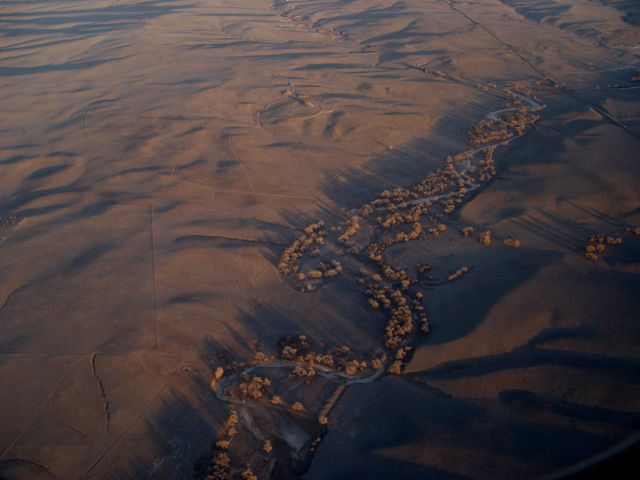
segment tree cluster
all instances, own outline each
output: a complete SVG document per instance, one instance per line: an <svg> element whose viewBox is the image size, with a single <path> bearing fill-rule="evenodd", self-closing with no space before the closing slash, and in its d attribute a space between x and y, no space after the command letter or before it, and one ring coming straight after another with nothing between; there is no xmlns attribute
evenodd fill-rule
<svg viewBox="0 0 640 480"><path fill-rule="evenodd" d="M231 460L228 452L230 441L237 433L236 426L238 423L238 415L236 410L232 406L223 427L223 430L216 444L215 452L212 459L212 463L208 470L205 480L228 480L229 476Z"/></svg>
<svg viewBox="0 0 640 480"><path fill-rule="evenodd" d="M312 368L305 369L304 367L297 365L289 376L292 377L307 377L309 378L315 376L316 373L314 369Z"/></svg>
<svg viewBox="0 0 640 480"><path fill-rule="evenodd" d="M323 230L325 224L321 221L310 225L304 229L304 233L297 238L290 246L285 249L278 262L278 270L284 275L298 272L298 267L294 264L300 260L308 249L315 244L322 245L327 232Z"/></svg>
<svg viewBox="0 0 640 480"><path fill-rule="evenodd" d="M264 392L270 385L270 379L256 376L250 379L248 379L240 384L238 390L240 394L243 398L248 398L257 399L261 398Z"/></svg>
<svg viewBox="0 0 640 480"><path fill-rule="evenodd" d="M453 281L461 277L470 270L466 267L462 267L462 268L457 270L453 273L448 276L448 281Z"/></svg>
<svg viewBox="0 0 640 480"><path fill-rule="evenodd" d="M521 106L513 112L504 113L500 118L487 120L483 119L471 126L465 134L467 140L472 147L479 148L489 145L503 143L516 136L522 135L527 127L531 126L537 122L540 117L526 107ZM520 101L517 98L516 102Z"/></svg>
<svg viewBox="0 0 640 480"><path fill-rule="evenodd" d="M347 220L346 224L347 228L343 231L342 235L338 237L338 242L345 245L348 245L350 237L351 237L357 233L359 229L359 222L357 216L352 216Z"/></svg>

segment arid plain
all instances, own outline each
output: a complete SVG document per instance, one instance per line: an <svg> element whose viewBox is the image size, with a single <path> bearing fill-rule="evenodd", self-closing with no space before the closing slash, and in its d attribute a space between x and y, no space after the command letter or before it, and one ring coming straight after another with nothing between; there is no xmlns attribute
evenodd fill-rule
<svg viewBox="0 0 640 480"><path fill-rule="evenodd" d="M589 459L640 433L640 10L638 2L605 0L159 0L3 1L0 10L0 479L180 479L184 478L283 479L478 479L546 477Z"/></svg>

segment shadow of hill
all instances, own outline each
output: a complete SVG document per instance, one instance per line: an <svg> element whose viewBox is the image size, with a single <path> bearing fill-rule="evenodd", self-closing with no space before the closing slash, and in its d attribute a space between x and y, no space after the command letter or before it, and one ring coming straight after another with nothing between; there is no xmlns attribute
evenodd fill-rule
<svg viewBox="0 0 640 480"><path fill-rule="evenodd" d="M3 36L7 37L27 35L45 35L51 32L46 27L56 27L55 33L65 35L97 35L117 29L127 28L133 25L139 25L142 18L154 18L194 6L186 5L179 8L170 0L138 2L131 4L116 4L91 8L76 8L61 10L30 11L26 13L19 12L3 13ZM10 47L11 51L35 47L30 44L24 47L16 46ZM74 25L60 28L60 25L70 25ZM46 4L47 2L31 2Z"/></svg>
<svg viewBox="0 0 640 480"><path fill-rule="evenodd" d="M467 336L481 325L493 307L509 294L535 276L540 271L560 258L561 254L530 249L520 249L525 253L514 257L505 256L501 251L492 254L488 252L483 254L488 258L482 259L483 252L476 253L481 257L477 260L457 255L460 265L476 264L474 271L460 282L441 285L428 292L426 296L431 332L425 341L426 345L436 345L450 342ZM481 264L489 261L493 263L483 267ZM465 301L460 301L461 296Z"/></svg>
<svg viewBox="0 0 640 480"><path fill-rule="evenodd" d="M192 478L194 465L203 454L216 435L216 430L222 421L221 411L215 403L215 397L209 388L208 393L200 392L199 402L194 404L189 395L174 387L169 387L167 392L160 401L154 412L144 420L144 440L149 445L147 449L153 456L142 456L131 451L124 454L126 459L119 467L102 474L97 473L97 478L104 479L132 480L153 479L176 480ZM191 386L196 391L198 387L194 382Z"/></svg>
<svg viewBox="0 0 640 480"><path fill-rule="evenodd" d="M446 380L481 376L491 373L506 370L527 368L535 366L548 365L606 370L610 376L636 384L640 384L640 361L605 355L574 351L533 348L529 346L520 346L504 354L490 355L443 363L431 369L418 373L419 378Z"/></svg>
<svg viewBox="0 0 640 480"><path fill-rule="evenodd" d="M340 173L341 182L334 181L324 187L321 193L337 204L347 209L357 208L374 199L384 191L416 184L438 169L446 165L447 156L453 156L466 150L468 146L464 140L463 133L469 125L483 116L482 109L473 99L464 99L465 105L470 108L464 110L464 117L459 117L452 114L441 114L429 127L429 138L418 136L400 145L381 145L386 149L354 167L348 168Z"/></svg>

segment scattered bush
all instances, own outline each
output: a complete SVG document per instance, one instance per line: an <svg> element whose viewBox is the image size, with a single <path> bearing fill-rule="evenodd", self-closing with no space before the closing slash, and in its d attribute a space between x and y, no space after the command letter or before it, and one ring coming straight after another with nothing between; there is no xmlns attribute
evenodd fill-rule
<svg viewBox="0 0 640 480"><path fill-rule="evenodd" d="M261 398L265 390L270 386L270 382L268 378L265 378L256 376L252 378L249 382L242 382L239 386L239 391L242 397L246 398L251 397L249 398L257 399Z"/></svg>
<svg viewBox="0 0 640 480"><path fill-rule="evenodd" d="M249 465L247 464L245 469L242 474L242 480L258 480L258 477L252 473L252 472Z"/></svg>
<svg viewBox="0 0 640 480"><path fill-rule="evenodd" d="M296 366L293 371L289 376L292 377L313 377L316 373L314 369L313 368L305 369L304 367L300 366Z"/></svg>
<svg viewBox="0 0 640 480"><path fill-rule="evenodd" d="M461 267L463 268L459 269L455 272L450 275L449 274L448 280L451 281L455 280L459 278L463 275L468 272L468 268L466 267Z"/></svg>
<svg viewBox="0 0 640 480"><path fill-rule="evenodd" d="M230 466L230 458L227 452L217 452L214 456L213 460L213 464L205 480L226 480L229 478Z"/></svg>
<svg viewBox="0 0 640 480"><path fill-rule="evenodd" d="M395 360L390 366L387 371L387 372L391 374L398 375L401 373L402 362L399 360Z"/></svg>
<svg viewBox="0 0 640 480"><path fill-rule="evenodd" d="M292 346L286 345L283 349L281 355L282 359L292 360L296 358L297 352L298 350Z"/></svg>

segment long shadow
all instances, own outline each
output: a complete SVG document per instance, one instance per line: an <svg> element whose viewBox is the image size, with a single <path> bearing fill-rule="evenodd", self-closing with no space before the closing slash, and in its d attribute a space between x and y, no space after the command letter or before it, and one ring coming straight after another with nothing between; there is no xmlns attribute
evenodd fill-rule
<svg viewBox="0 0 640 480"><path fill-rule="evenodd" d="M638 25L640 22L640 5L634 0L598 0L599 2L612 7L620 10L624 12L623 19L626 22L632 25Z"/></svg>
<svg viewBox="0 0 640 480"><path fill-rule="evenodd" d="M36 157L25 155L13 155L1 161L0 160L0 165L11 165L22 162L22 161L31 159Z"/></svg>
<svg viewBox="0 0 640 480"><path fill-rule="evenodd" d="M403 479L424 478L447 479L476 478L454 473L457 469L445 464L447 469L430 468L420 461L413 462L405 456L395 457L393 452L403 451L403 447L420 451L433 449L443 456L452 455L458 456L462 452L491 458L490 462L510 462L514 459L530 468L527 478L531 478L533 472L540 474L549 473L594 455L618 441L619 436L579 431L566 426L572 420L597 421L603 417L617 426L625 426L625 414L588 408L573 410L571 404L538 398L541 409L559 415L569 414L569 421L564 424L550 426L534 417L530 418L513 411L518 393L510 392L484 403L460 396L451 396L438 389L404 375L389 386L386 395L380 395L382 385L366 385L349 387L363 390L357 394L350 390L342 408L347 410L336 419L338 434L344 436L352 430L358 433L349 437L350 444L344 446L348 456L342 458L337 450L324 456L320 454L309 478L345 478L339 475L366 473L366 478L396 478ZM486 475L494 467L503 474L509 467L483 464L478 466ZM497 401L514 414L507 415L491 406ZM516 469L509 478L523 478ZM371 397L377 401L364 401L361 406L357 400ZM638 414L631 414L633 425L638 422ZM339 449L339 441L334 440L332 449ZM339 458L343 459L334 466L331 462ZM428 424L428 430L415 426Z"/></svg>
<svg viewBox="0 0 640 480"><path fill-rule="evenodd" d="M334 184L328 185L322 193L334 202L348 209L357 208L372 200L385 190L394 189L401 186L405 187L427 177L430 173L443 166L446 158L446 147L440 149L432 143L425 139L416 139L401 146L394 148L366 162L358 167L341 172L341 176L344 180L341 185Z"/></svg>
<svg viewBox="0 0 640 480"><path fill-rule="evenodd" d="M619 218L614 217L595 208L586 206L579 205L574 202L566 202L571 206L591 216L596 219L604 222L616 227L632 227L632 225L628 223L624 222ZM640 208L635 210L625 215L625 217L633 214L640 211Z"/></svg>
<svg viewBox="0 0 640 480"><path fill-rule="evenodd" d="M235 237L231 232L220 235L214 233L208 234L187 234L177 237L169 248L174 251L193 249L209 249L213 250L224 249L254 249L258 247L269 253L264 257L274 265L278 263L278 258L284 250L300 233L290 225L299 225L300 230L309 223L312 217L308 216L303 217L309 219L308 223L300 222L304 215L292 213L291 215L284 215L287 220L286 224L279 225L262 221L258 219L251 219L245 220L252 225L252 235L245 237ZM210 219L206 222L214 229L218 220ZM229 232L227 227L224 232Z"/></svg>
<svg viewBox="0 0 640 480"><path fill-rule="evenodd" d="M520 14L526 18L535 22L538 22L548 17L556 17L567 11L571 8L571 5L561 5L549 0L538 1L534 2L530 0L499 0L503 3L512 7Z"/></svg>
<svg viewBox="0 0 640 480"><path fill-rule="evenodd" d="M61 71L66 72L91 68L111 62L127 58L128 56L123 57L105 58L106 59L78 62L69 62L61 64L56 64L42 65L34 67L0 67L0 77L5 77L27 75Z"/></svg>
<svg viewBox="0 0 640 480"><path fill-rule="evenodd" d="M550 242L558 244L569 250L575 250L581 245L588 241L589 237L596 232L585 226L582 226L568 220L564 217L545 210L537 209L543 219L528 217L514 218L513 222L525 230L530 232Z"/></svg>
<svg viewBox="0 0 640 480"><path fill-rule="evenodd" d="M60 194L73 193L82 193L88 190L86 187L81 187L71 184L69 185L25 192L14 198L3 207L17 212L24 216L18 210L24 205L35 200Z"/></svg>
<svg viewBox="0 0 640 480"><path fill-rule="evenodd" d="M609 376L640 385L640 360L636 360L620 357L576 351L558 350L547 348L541 349L526 345L517 347L507 353L470 358L451 362L446 362L430 369L417 374L420 378L429 379L447 380L463 378L476 377L505 370L527 368L545 365L574 367L582 369L594 369L607 371Z"/></svg>
<svg viewBox="0 0 640 480"><path fill-rule="evenodd" d="M620 427L630 430L640 430L640 414L636 412L615 410L606 408L582 405L520 389L511 389L500 392L498 397L502 405L517 414L530 413L541 416L546 412L552 413L571 420L598 422Z"/></svg>
<svg viewBox="0 0 640 480"><path fill-rule="evenodd" d="M119 4L89 9L84 8L44 11L12 12L3 14L3 27L2 36L9 37L27 35L32 36L47 35L55 32L58 35L79 35L88 34L95 35L140 24L142 18L155 18L193 7L195 4L189 4L178 7L170 0L138 2L132 4ZM52 29L46 28L72 24L77 23L76 25ZM28 26L36 25L39 27L26 27Z"/></svg>
<svg viewBox="0 0 640 480"><path fill-rule="evenodd" d="M194 466L206 451L207 447L215 438L217 424L221 421L216 415L212 407L210 415L207 408L195 408L193 401L177 388L169 387L168 393L164 395L154 413L143 420L144 428L144 439L149 445L147 451L153 453L155 458L135 454L125 455L125 459L117 467L101 478L130 480L152 479L179 480L193 477ZM215 402L214 397L209 387L210 402Z"/></svg>
<svg viewBox="0 0 640 480"><path fill-rule="evenodd" d="M503 298L533 277L541 270L557 261L561 255L543 251L531 250L514 258L507 258L492 268L474 270L471 275L463 279L464 288L445 285L436 287L426 294L426 302L430 320L431 332L425 341L425 345L437 345L447 343L465 337L481 325L491 310ZM473 259L457 255L460 264L471 264ZM455 325L451 326L452 321Z"/></svg>

